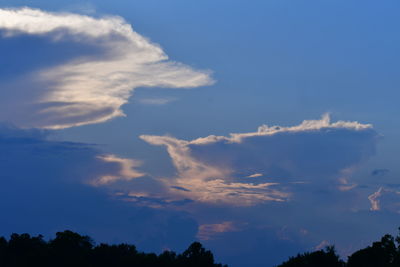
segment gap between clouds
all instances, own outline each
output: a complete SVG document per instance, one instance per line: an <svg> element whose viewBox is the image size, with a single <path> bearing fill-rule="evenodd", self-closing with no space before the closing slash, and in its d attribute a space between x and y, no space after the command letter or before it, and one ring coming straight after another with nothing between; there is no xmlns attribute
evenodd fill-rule
<svg viewBox="0 0 400 267"><path fill-rule="evenodd" d="M2 86L1 94L11 90L21 90L13 99L6 98L12 105L5 105L0 96L0 106L7 106L7 110L0 109L0 120L7 121L24 128L36 128L59 129L87 124L104 122L115 117L124 115L121 108L128 100L135 88L142 87L156 87L189 88L213 84L208 71L198 71L180 63L169 61L167 56L160 47L134 31L130 25L120 17L110 16L97 18L79 14L46 12L38 9L26 8L17 9L0 9L0 29L3 33L0 38L14 38L21 35L36 36L47 38L53 42L60 43L67 41L91 47L99 52L94 55L74 58L67 62L51 68L36 70L31 70L31 74L18 79L18 82Z"/></svg>

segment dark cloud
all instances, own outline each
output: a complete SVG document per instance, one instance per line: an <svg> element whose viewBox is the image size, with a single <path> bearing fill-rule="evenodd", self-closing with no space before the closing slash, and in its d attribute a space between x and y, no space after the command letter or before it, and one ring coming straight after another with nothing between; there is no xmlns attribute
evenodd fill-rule
<svg viewBox="0 0 400 267"><path fill-rule="evenodd" d="M164 248L170 248L180 250L187 246L195 237L197 230L197 223L184 212L155 209L136 205L132 202L126 202L120 201L99 188L93 187L86 183L91 179L106 174L118 175L121 167L115 163L102 161L98 156L100 153L96 146L79 143L50 141L46 138L49 133L37 130L29 130L25 131L1 125L0 130L0 235L8 235L14 232L40 233L49 236L60 230L69 229L89 234L99 241L135 243L140 249L159 251Z"/></svg>
<svg viewBox="0 0 400 267"><path fill-rule="evenodd" d="M388 169L376 169L372 171L371 174L373 176L377 176L381 177L386 175L390 172L389 171Z"/></svg>

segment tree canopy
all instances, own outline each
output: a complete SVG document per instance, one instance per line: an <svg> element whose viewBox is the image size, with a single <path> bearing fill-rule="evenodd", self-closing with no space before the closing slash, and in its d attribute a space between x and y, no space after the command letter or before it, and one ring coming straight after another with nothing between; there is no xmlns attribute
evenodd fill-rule
<svg viewBox="0 0 400 267"><path fill-rule="evenodd" d="M309 253L299 254L295 257L291 257L283 263L276 267L400 267L400 233L397 238L387 234L382 237L380 241L374 242L371 246L358 250L348 257L347 263L341 260L339 256L337 255L333 246L325 248L325 250L320 250Z"/></svg>
<svg viewBox="0 0 400 267"><path fill-rule="evenodd" d="M66 230L66 231L56 233L56 238L45 241L42 235L32 236L26 233L22 234L12 234L8 240L0 236L0 267L32 267L36 266L45 267L84 267L210 267L227 267L227 265L217 264L211 251L207 250L198 242L192 243L181 255L169 250L160 254L139 252L133 244L100 244L96 245L90 237ZM324 249L305 253L292 257L276 267L400 267L400 234L396 237L386 234L379 241L373 242L371 246L358 250L348 257L347 262L343 261L336 252L334 246L329 246Z"/></svg>
<svg viewBox="0 0 400 267"><path fill-rule="evenodd" d="M199 242L194 242L181 255L171 251L165 251L160 254L138 252L134 245L124 244L111 245L102 243L96 246L90 236L85 236L68 230L56 233L56 237L46 242L41 235L37 236L31 236L28 234L12 234L8 241L5 237L0 237L0 266L5 267L29 267L33 266L48 267L72 267L137 267L227 267L226 265L216 264L212 253L204 248Z"/></svg>

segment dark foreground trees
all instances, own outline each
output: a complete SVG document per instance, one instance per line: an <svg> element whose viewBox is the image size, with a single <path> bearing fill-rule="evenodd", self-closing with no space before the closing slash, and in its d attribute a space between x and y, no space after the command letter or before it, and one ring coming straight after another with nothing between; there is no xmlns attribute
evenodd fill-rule
<svg viewBox="0 0 400 267"><path fill-rule="evenodd" d="M42 236L31 236L27 234L12 234L8 240L0 236L0 267L84 267L227 267L226 265L216 264L212 253L204 248L200 243L194 242L181 255L171 251L165 251L160 254L138 252L134 245L124 244L113 245L105 244L95 245L92 238L69 231L57 232L55 238L48 241L44 240ZM349 257L347 263L342 261L332 246L322 250L300 254L284 262L276 267L400 267L400 234L396 237L389 235L383 236L380 241L375 242L370 246L355 252Z"/></svg>
<svg viewBox="0 0 400 267"><path fill-rule="evenodd" d="M343 262L336 253L333 247L328 247L324 250L321 250L310 253L299 254L295 257L292 257L287 261L276 267L400 267L400 234L395 238L390 235L384 235L381 240L374 243L366 248L357 251L348 257L347 263Z"/></svg>
<svg viewBox="0 0 400 267"><path fill-rule="evenodd" d="M345 264L336 253L334 247L330 246L325 248L325 250L321 250L309 253L299 254L295 257L292 257L287 261L277 267L344 267Z"/></svg>
<svg viewBox="0 0 400 267"><path fill-rule="evenodd" d="M353 253L348 259L347 267L356 267L360 266L365 267L373 267L377 266L382 267L400 267L400 235L396 239L390 235L386 235L381 238L381 240L372 244L373 245Z"/></svg>
<svg viewBox="0 0 400 267"><path fill-rule="evenodd" d="M9 241L0 236L0 267L31 267L35 266L46 267L79 267L83 266L88 267L226 267L226 265L216 264L212 253L202 247L200 243L196 242L190 245L188 249L181 254L177 254L174 252L166 251L159 255L152 253L148 253L138 252L134 245L123 244L115 245L102 244L95 246L91 238L87 236L83 236L70 231L66 231L57 233L55 238L49 241L45 241L42 236L31 236L28 234L12 234Z"/></svg>

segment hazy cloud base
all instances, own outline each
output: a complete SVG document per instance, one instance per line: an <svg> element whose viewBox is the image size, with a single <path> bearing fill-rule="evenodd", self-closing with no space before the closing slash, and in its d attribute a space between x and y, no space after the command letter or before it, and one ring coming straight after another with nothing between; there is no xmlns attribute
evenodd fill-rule
<svg viewBox="0 0 400 267"><path fill-rule="evenodd" d="M98 242L124 242L135 243L139 249L150 251L161 251L166 248L181 250L188 246L195 237L197 230L197 224L187 213L170 210L155 210L144 207L137 207L129 203L117 201L106 192L88 185L89 178L102 177L106 175L117 176L121 174L132 175L124 172L124 166L114 158L106 157L106 161L99 158L100 152L96 146L79 143L48 141L46 137L49 133L36 130L25 131L0 125L0 209L1 213L0 228L0 235L7 236L14 232L21 233L43 234L47 236L53 236L55 232L69 229L92 235Z"/></svg>

